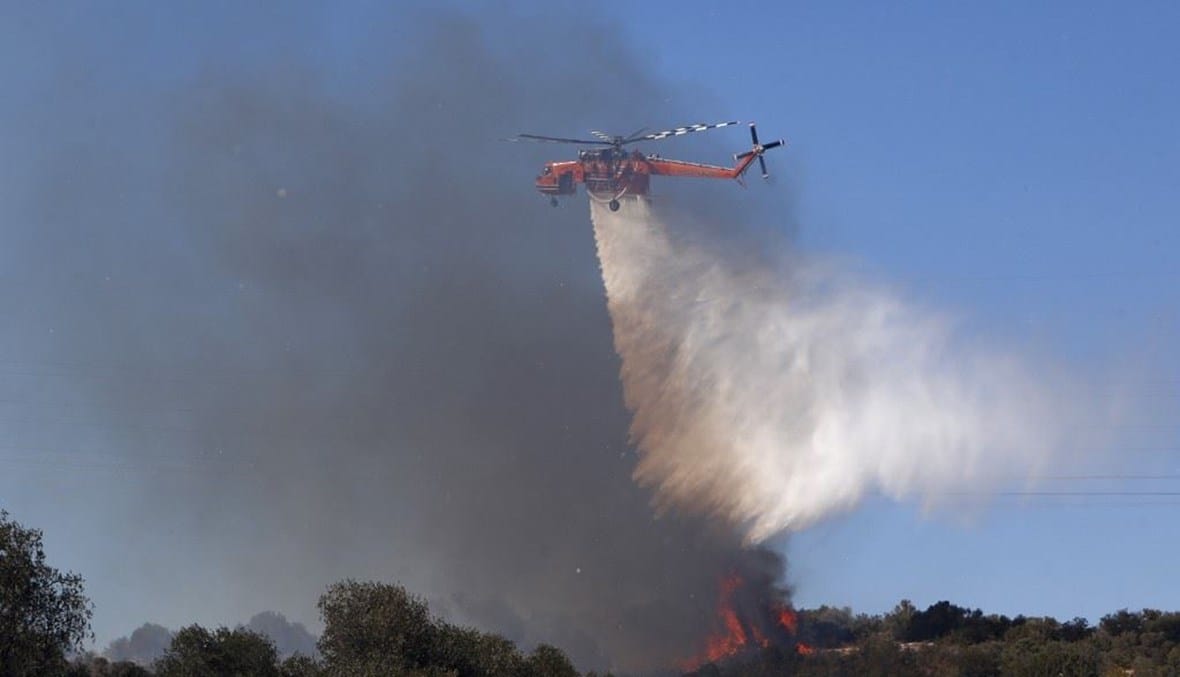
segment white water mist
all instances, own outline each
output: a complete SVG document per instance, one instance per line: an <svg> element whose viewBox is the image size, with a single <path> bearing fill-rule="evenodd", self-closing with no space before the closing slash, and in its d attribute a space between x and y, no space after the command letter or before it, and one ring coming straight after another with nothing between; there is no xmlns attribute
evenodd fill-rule
<svg viewBox="0 0 1180 677"><path fill-rule="evenodd" d="M920 497L930 504L958 494L977 494L1001 483L1032 477L1062 442L1066 406L1059 391L1039 381L1014 357L961 344L946 317L905 302L892 292L855 279L834 266L796 260L782 272L698 245L678 242L643 201L628 201L618 213L592 202L592 215L627 405L633 413L632 436L641 453L634 478L654 490L659 507L717 514L744 529L750 542L760 542L783 530L798 530L855 505L871 491L895 498Z"/></svg>

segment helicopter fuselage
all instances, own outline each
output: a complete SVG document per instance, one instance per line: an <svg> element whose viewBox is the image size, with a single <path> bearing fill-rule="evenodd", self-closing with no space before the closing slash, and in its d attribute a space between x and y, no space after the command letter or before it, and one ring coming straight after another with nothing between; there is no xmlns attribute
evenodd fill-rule
<svg viewBox="0 0 1180 677"><path fill-rule="evenodd" d="M536 179L536 187L541 193L554 196L575 194L578 183L584 183L588 191L598 197L615 198L625 195L646 195L649 189L650 175L654 173L651 160L637 151L629 153L611 148L579 151L578 160L547 162Z"/></svg>

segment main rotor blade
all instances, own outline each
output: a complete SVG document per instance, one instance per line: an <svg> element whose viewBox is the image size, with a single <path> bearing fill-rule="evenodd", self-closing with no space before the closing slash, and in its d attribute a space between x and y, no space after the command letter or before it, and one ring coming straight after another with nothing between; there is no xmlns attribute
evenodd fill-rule
<svg viewBox="0 0 1180 677"><path fill-rule="evenodd" d="M574 139L570 138L556 137L528 134L520 134L510 140L516 141L519 140L529 140L558 143L587 144L597 145L610 144L609 141L598 140Z"/></svg>
<svg viewBox="0 0 1180 677"><path fill-rule="evenodd" d="M647 127L641 127L625 137L624 143L628 143L637 140L641 138L641 134L646 131Z"/></svg>
<svg viewBox="0 0 1180 677"><path fill-rule="evenodd" d="M730 121L712 124L705 124L701 123L679 127L659 132L628 139L623 143L630 143L641 140L658 140L674 136L680 136L688 133L705 131L722 127L739 124L739 121Z"/></svg>

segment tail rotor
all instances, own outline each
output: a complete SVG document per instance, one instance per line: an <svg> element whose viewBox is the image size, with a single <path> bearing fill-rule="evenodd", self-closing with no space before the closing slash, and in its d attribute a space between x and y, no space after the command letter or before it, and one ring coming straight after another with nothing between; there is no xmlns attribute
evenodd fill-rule
<svg viewBox="0 0 1180 677"><path fill-rule="evenodd" d="M780 139L764 144L760 144L754 123L750 123L749 127L753 146L751 150L739 154L734 158L740 160L753 155L757 156L762 174L763 179L769 179L769 173L763 155L768 150L784 145L785 141Z"/></svg>

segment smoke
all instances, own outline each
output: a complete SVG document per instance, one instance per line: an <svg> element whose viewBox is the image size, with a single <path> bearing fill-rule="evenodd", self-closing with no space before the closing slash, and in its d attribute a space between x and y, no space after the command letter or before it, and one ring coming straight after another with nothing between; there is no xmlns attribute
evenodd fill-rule
<svg viewBox="0 0 1180 677"><path fill-rule="evenodd" d="M279 658L285 658L298 653L307 656L317 656L316 638L301 623L288 621L283 615L272 611L266 611L254 615L242 628L269 638L273 643ZM144 623L129 635L112 640L102 654L111 661L131 661L148 667L166 652L171 645L175 633L167 628L153 623Z"/></svg>
<svg viewBox="0 0 1180 677"><path fill-rule="evenodd" d="M315 629L315 600L328 584L346 577L395 581L446 606L453 617L528 643L547 641L562 647L584 668L645 669L672 666L695 652L713 626L717 581L738 571L761 599L776 597L782 560L702 518L652 514L649 494L636 488L615 352L584 207L550 209L530 185L539 165L571 148L503 144L499 138L522 131L565 134L591 128L620 130L716 117L705 96L666 87L648 72L612 23L575 15L371 9L372 15L204 4L133 10L22 10L9 64L41 63L42 77L27 79L4 104L7 144L0 254L7 279L0 350L11 473L0 477L6 499L23 505L67 544L70 566L85 576L100 641L151 617L168 627L224 625L266 607ZM362 26L343 40L324 26ZM161 41L158 26L185 26Z"/></svg>
<svg viewBox="0 0 1180 677"><path fill-rule="evenodd" d="M112 641L103 653L105 657L113 661L130 661L147 667L163 655L171 645L174 633L166 628L157 624L145 623L133 631L129 637L121 637Z"/></svg>
<svg viewBox="0 0 1180 677"><path fill-rule="evenodd" d="M977 495L1006 482L1028 482L1063 444L1082 404L1048 367L1034 368L1011 356L959 340L950 319L907 302L884 287L866 282L833 264L795 257L776 266L696 241L677 240L670 227L641 200L613 213L592 202L592 215L628 408L634 411L631 433L642 454L634 474L640 484L655 488L658 506L720 517L744 530L748 542L758 543L780 532L801 529L854 506L869 493L943 503L958 494Z"/></svg>
<svg viewBox="0 0 1180 677"><path fill-rule="evenodd" d="M318 656L318 650L316 644L317 638L310 633L302 623L288 621L282 614L271 611L266 611L254 615L243 628L262 635L270 639L274 643L277 654L281 659L297 654L301 654L305 656Z"/></svg>

